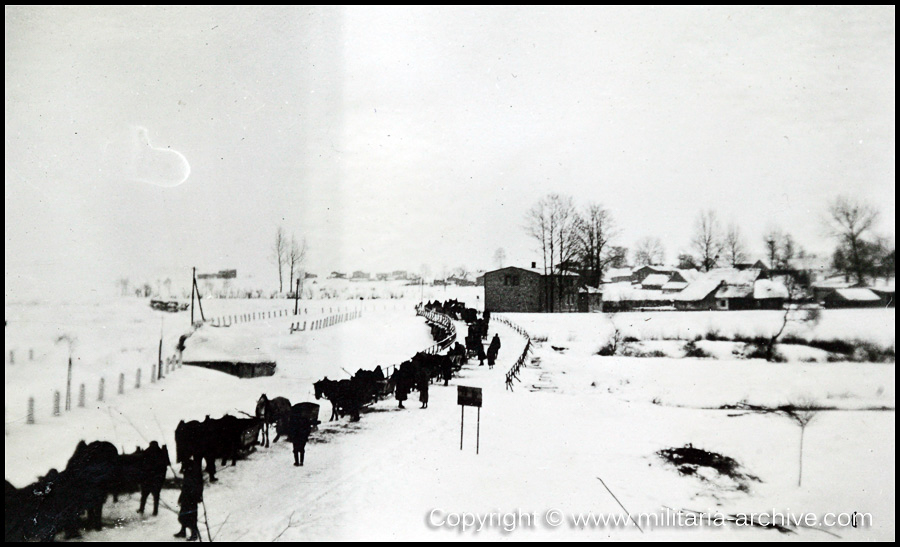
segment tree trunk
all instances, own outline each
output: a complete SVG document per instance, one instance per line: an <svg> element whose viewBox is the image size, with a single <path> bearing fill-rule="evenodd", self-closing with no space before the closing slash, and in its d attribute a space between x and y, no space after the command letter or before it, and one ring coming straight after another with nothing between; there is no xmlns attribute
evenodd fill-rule
<svg viewBox="0 0 900 547"><path fill-rule="evenodd" d="M799 460L799 468L798 483L798 487L802 485L802 473L803 451L803 443L804 439L805 427L801 427L800 447Z"/></svg>

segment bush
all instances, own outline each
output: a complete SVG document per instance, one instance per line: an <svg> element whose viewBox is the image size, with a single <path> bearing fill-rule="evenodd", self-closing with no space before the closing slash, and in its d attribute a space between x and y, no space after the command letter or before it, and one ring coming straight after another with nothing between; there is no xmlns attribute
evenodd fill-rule
<svg viewBox="0 0 900 547"><path fill-rule="evenodd" d="M711 356L701 348L697 346L695 340L690 340L684 344L683 350L685 353L685 357L694 358L707 358Z"/></svg>
<svg viewBox="0 0 900 547"><path fill-rule="evenodd" d="M611 343L602 347L597 351L597 355L604 356L612 356L616 354L616 348Z"/></svg>
<svg viewBox="0 0 900 547"><path fill-rule="evenodd" d="M750 359L759 359L768 360L768 341L763 343L755 342L747 344L745 354L745 358ZM785 357L774 348L771 358L771 362L783 363L788 361Z"/></svg>

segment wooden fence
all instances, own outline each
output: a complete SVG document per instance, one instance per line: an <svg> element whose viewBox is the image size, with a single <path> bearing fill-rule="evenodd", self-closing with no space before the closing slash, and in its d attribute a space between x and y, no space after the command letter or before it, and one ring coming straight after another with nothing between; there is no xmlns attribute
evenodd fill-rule
<svg viewBox="0 0 900 547"><path fill-rule="evenodd" d="M518 377L521 368L525 366L532 347L532 342L531 337L525 329L501 316L494 315L490 318L499 322L507 326L515 331L522 336L526 338L526 344L522 353L506 374L505 379L506 389L513 391L513 380L522 382Z"/></svg>

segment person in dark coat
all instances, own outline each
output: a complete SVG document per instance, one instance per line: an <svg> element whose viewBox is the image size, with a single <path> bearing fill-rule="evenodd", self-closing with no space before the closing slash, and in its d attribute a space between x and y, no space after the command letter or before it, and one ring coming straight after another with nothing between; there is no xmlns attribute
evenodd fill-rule
<svg viewBox="0 0 900 547"><path fill-rule="evenodd" d="M492 369L497 359L501 344L498 334L495 334L489 346L487 354L489 366Z"/></svg>
<svg viewBox="0 0 900 547"><path fill-rule="evenodd" d="M480 361L479 366L483 366L485 358L486 358L484 349L483 344L480 339L476 339L476 347L477 357Z"/></svg>
<svg viewBox="0 0 900 547"><path fill-rule="evenodd" d="M202 502L203 486L202 469L199 459L190 458L185 463L182 470L183 476L182 490L178 500L180 507L178 519L182 529L174 537L185 537L187 528L192 532L187 541L196 541L200 538L198 524L198 504Z"/></svg>
<svg viewBox="0 0 900 547"><path fill-rule="evenodd" d="M418 381L419 399L422 404L421 408L423 409L427 408L428 404L429 396L429 380L426 375L422 374Z"/></svg>
<svg viewBox="0 0 900 547"><path fill-rule="evenodd" d="M398 381L396 388L396 399L398 400L399 404L398 408L404 408L403 403L407 398L408 391L408 387L406 381L401 375Z"/></svg>
<svg viewBox="0 0 900 547"><path fill-rule="evenodd" d="M309 419L298 412L292 411L289 420L289 425L288 438L293 444L294 466L303 466L305 455L305 449L311 430L311 424Z"/></svg>

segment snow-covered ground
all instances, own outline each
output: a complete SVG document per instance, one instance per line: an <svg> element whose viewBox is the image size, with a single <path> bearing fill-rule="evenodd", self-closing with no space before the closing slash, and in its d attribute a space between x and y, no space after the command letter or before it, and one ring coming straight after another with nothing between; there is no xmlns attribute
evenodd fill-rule
<svg viewBox="0 0 900 547"><path fill-rule="evenodd" d="M432 385L428 410L418 409L415 392L403 411L391 399L378 404L357 423L324 423L311 439L303 468L293 468L290 447L280 442L220 471L220 482L205 487L206 516L215 541L300 541L311 540L604 539L717 540L740 539L837 539L820 531L800 527L795 534L730 525L720 528L666 528L582 529L567 522L557 527L546 524L552 509L568 518L577 513L622 513L598 476L631 513L661 514L666 508L733 513L784 511L792 513L872 513L872 527L829 529L845 540L894 540L895 412L851 409L895 406L894 364L770 362L751 360L718 360L606 357L594 355L605 334L601 315L567 314L536 316L506 313L506 317L549 340L534 347L534 362L524 369L513 393L504 389L503 376L524 348L524 339L496 321L491 325L504 341L497 368L469 366L447 387ZM277 375L244 381L220 373L183 367L164 380L97 408L82 409L31 426L7 421L6 477L18 486L52 465L63 466L78 439L107 438L126 448L159 437L169 444L178 418L192 419L236 409L250 411L259 393L289 396L293 402L311 398L309 381L318 376L400 361L431 342L427 327L409 308L366 313L359 319L316 332L289 334L260 322L226 329L203 328L198 333L252 341L278 361ZM748 492L722 488L676 472L655 455L658 450L689 444L734 458L762 482L752 483ZM157 517L136 515L134 498L107 504L107 528L84 535L87 540L169 540L178 527L175 514L163 508ZM714 407L741 401L761 405L780 404L807 399L845 410L819 412L804 434L803 487L797 486L800 429L786 417L718 410ZM831 329L821 337L867 338L893 344L893 312L868 319L867 310L851 318L826 315L819 327ZM497 522L478 533L449 526L458 513L500 514L534 513L535 521L517 520L518 528L509 533ZM461 452L456 385L483 387L479 455L475 455L475 409L466 409L465 446ZM738 315L715 312L734 327L761 328ZM178 490L163 490L164 504L175 509ZM706 314L680 314L686 328ZM664 314L646 314L656 325ZM660 332L678 325L674 318ZM323 420L330 410L324 402Z"/></svg>

